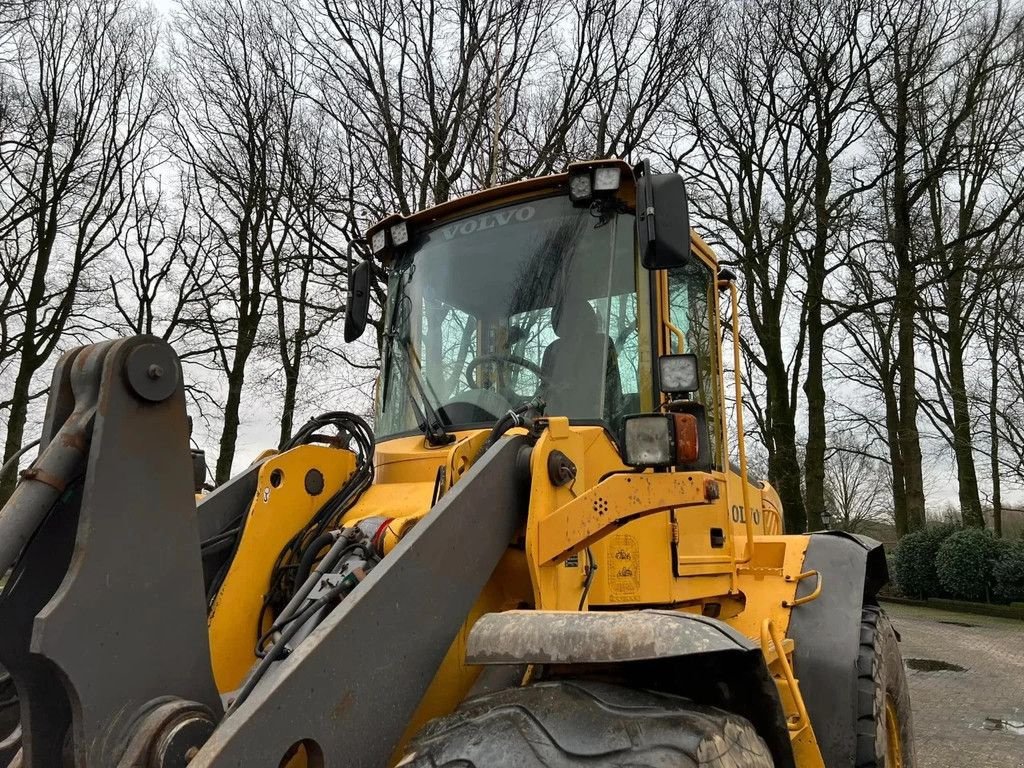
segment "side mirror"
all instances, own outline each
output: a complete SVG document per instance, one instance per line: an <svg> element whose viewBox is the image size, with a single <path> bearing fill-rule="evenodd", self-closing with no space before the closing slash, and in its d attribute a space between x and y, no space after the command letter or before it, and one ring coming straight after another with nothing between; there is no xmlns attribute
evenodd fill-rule
<svg viewBox="0 0 1024 768"><path fill-rule="evenodd" d="M345 343L349 343L359 338L363 333L367 324L370 300L370 285L372 265L369 261L364 260L354 267L350 276L347 300L344 334Z"/></svg>
<svg viewBox="0 0 1024 768"><path fill-rule="evenodd" d="M690 262L690 230L687 199L684 182L678 174L651 174L649 161L643 160L637 168L637 216L638 238L642 265L648 269L663 269L682 266Z"/></svg>

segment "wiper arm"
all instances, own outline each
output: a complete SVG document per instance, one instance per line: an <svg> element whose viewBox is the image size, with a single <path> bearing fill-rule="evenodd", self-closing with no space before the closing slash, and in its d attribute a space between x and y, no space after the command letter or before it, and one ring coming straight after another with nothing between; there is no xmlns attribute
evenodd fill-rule
<svg viewBox="0 0 1024 768"><path fill-rule="evenodd" d="M399 342L406 357L409 378L401 377L405 389L416 415L418 425L430 446L441 446L449 444L455 440L455 436L447 432L440 416L427 395L423 382L413 361L414 353L408 333L398 332L400 309L402 303L404 287L415 267L411 265L400 273L396 288L396 294L386 336L391 350L396 341ZM392 354L388 353L383 374L385 390L383 394L386 401L390 377ZM419 401L413 389L413 385L418 392Z"/></svg>
<svg viewBox="0 0 1024 768"><path fill-rule="evenodd" d="M431 402L419 373L413 361L413 354L409 338L404 338L401 343L407 359L408 379L402 377L406 390L414 409L421 429L428 443L432 446L443 446L454 442L455 436L447 431L437 410ZM419 403L413 391L413 385L419 393Z"/></svg>

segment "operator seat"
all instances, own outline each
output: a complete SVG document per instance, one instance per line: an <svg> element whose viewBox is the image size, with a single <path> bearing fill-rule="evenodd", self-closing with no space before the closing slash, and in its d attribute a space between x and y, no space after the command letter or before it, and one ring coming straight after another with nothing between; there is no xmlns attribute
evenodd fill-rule
<svg viewBox="0 0 1024 768"><path fill-rule="evenodd" d="M586 300L559 303L552 311L552 327L557 338L547 347L542 357L541 368L547 382L542 393L547 403L545 414L593 419L603 415L615 418L621 409L621 384L615 347L610 338L600 331L597 313ZM603 393L604 414L599 414L597 407Z"/></svg>

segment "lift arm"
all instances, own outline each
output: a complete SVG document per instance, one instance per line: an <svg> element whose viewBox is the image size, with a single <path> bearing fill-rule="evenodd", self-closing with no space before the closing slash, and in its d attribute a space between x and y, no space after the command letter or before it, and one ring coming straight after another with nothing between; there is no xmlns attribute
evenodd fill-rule
<svg viewBox="0 0 1024 768"><path fill-rule="evenodd" d="M505 437L481 458L396 547L289 657L267 672L243 703L225 718L210 670L201 556L196 521L180 365L169 345L152 337L137 337L74 350L60 360L49 399L41 453L0 515L0 541L17 540L7 550L18 562L0 601L0 661L13 675L22 704L24 751L12 765L33 768L73 765L77 768L276 766L301 742L327 766L384 766L476 598L526 516L529 488L529 445L526 437Z"/></svg>

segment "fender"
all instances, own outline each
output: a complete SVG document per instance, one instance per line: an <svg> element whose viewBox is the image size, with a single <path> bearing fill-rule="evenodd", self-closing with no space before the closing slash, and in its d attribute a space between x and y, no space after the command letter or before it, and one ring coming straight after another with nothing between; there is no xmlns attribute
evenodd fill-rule
<svg viewBox="0 0 1024 768"><path fill-rule="evenodd" d="M853 768L855 761L857 710L857 663L860 641L861 612L864 605L875 603L878 590L890 579L882 545L873 539L837 531L810 534L803 566L803 571L816 570L821 575L823 590L817 599L792 609L788 634L795 642L794 668L825 764L829 768ZM797 597L810 592L814 584L800 584Z"/></svg>
<svg viewBox="0 0 1024 768"><path fill-rule="evenodd" d="M583 613L525 610L487 614L477 621L468 637L466 657L469 663L487 665L520 664L569 665L586 665L587 673L611 673L637 687L683 695L701 703L717 706L747 718L764 738L778 768L793 768L794 760L781 702L759 646L724 622L699 615L667 610L639 610Z"/></svg>

